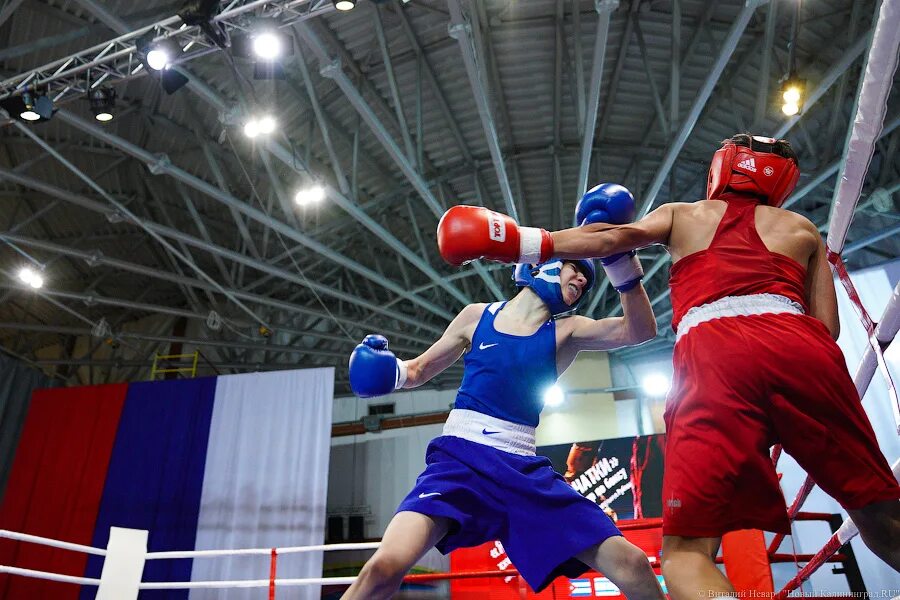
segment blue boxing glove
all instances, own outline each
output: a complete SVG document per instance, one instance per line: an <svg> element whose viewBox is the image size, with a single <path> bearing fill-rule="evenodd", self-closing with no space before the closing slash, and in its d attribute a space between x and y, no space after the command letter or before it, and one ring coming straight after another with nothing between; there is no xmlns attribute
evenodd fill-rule
<svg viewBox="0 0 900 600"><path fill-rule="evenodd" d="M396 358L394 354L388 350L388 341L384 336L376 334L370 334L357 346L351 355L349 363L350 381L351 388L356 395L362 398L366 398L384 395L402 387L406 380L407 371L405 363Z"/></svg>
<svg viewBox="0 0 900 600"><path fill-rule="evenodd" d="M628 189L618 184L604 183L591 188L576 205L576 221L581 225L597 223L623 224L632 222L635 215L635 201ZM634 250L628 252L611 255L600 259L608 278L617 291L624 292L635 288L643 276L643 270Z"/></svg>

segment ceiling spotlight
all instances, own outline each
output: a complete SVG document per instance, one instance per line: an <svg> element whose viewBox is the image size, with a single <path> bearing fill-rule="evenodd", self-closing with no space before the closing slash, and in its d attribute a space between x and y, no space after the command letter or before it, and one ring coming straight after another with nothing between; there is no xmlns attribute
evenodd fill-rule
<svg viewBox="0 0 900 600"><path fill-rule="evenodd" d="M274 118L268 115L265 115L259 119L258 124L259 133L264 134L269 134L273 132L276 127L276 122Z"/></svg>
<svg viewBox="0 0 900 600"><path fill-rule="evenodd" d="M277 124L276 120L270 115L265 115L258 117L252 117L244 124L244 134L251 139L256 137L259 135L268 135L275 131Z"/></svg>
<svg viewBox="0 0 900 600"><path fill-rule="evenodd" d="M799 88L793 86L786 89L783 93L783 98L786 103L797 104L801 98L801 94Z"/></svg>
<svg viewBox="0 0 900 600"><path fill-rule="evenodd" d="M654 397L658 397L667 394L671 383L668 377L660 373L652 373L643 379L642 384L643 391L648 395Z"/></svg>
<svg viewBox="0 0 900 600"><path fill-rule="evenodd" d="M332 0L335 8L340 11L349 11L353 9L356 4L356 0Z"/></svg>
<svg viewBox="0 0 900 600"><path fill-rule="evenodd" d="M178 43L173 38L166 38L158 40L154 40L154 31L151 31L137 40L136 47L139 53L143 55L147 67L158 72L170 66L180 57L182 50Z"/></svg>
<svg viewBox="0 0 900 600"><path fill-rule="evenodd" d="M113 119L113 110L115 106L116 94L115 89L108 87L99 87L91 90L88 95L91 110L98 121L105 122Z"/></svg>
<svg viewBox="0 0 900 600"><path fill-rule="evenodd" d="M245 123L243 130L245 135L251 139L257 137L259 134L259 125L257 120L251 119Z"/></svg>
<svg viewBox="0 0 900 600"><path fill-rule="evenodd" d="M165 48L154 48L147 53L146 59L149 67L154 70L161 70L167 66L171 58Z"/></svg>
<svg viewBox="0 0 900 600"><path fill-rule="evenodd" d="M555 384L554 384L545 391L543 399L544 403L544 406L551 407L559 406L564 402L565 394L561 387Z"/></svg>
<svg viewBox="0 0 900 600"><path fill-rule="evenodd" d="M325 189L319 185L315 185L298 191L295 196L295 203L303 207L321 202L325 197Z"/></svg>
<svg viewBox="0 0 900 600"><path fill-rule="evenodd" d="M140 57L142 64L150 70L158 72L162 89L168 94L173 93L188 83L188 78L176 69L171 67L177 63L184 51L175 39L169 38L154 40L156 30L150 30L136 41L136 48Z"/></svg>
<svg viewBox="0 0 900 600"><path fill-rule="evenodd" d="M51 99L45 95L37 95L33 91L27 90L19 96L12 96L0 101L0 106L10 114L23 120L31 122L48 120L52 117L56 110Z"/></svg>
<svg viewBox="0 0 900 600"><path fill-rule="evenodd" d="M283 49L280 37L273 32L269 31L264 31L253 37L252 45L255 55L260 58L267 60L271 60L281 55Z"/></svg>
<svg viewBox="0 0 900 600"><path fill-rule="evenodd" d="M21 281L35 289L41 288L44 282L43 278L40 274L30 267L23 267L19 272L18 276Z"/></svg>
<svg viewBox="0 0 900 600"><path fill-rule="evenodd" d="M29 121L35 121L40 119L40 115L33 111L33 105L34 103L32 94L27 91L22 94L22 99L24 106L19 115L23 119Z"/></svg>
<svg viewBox="0 0 900 600"><path fill-rule="evenodd" d="M782 110L785 115L794 116L800 112L803 102L803 96L805 89L805 81L794 77L788 77L783 81L781 89L782 95L784 102Z"/></svg>

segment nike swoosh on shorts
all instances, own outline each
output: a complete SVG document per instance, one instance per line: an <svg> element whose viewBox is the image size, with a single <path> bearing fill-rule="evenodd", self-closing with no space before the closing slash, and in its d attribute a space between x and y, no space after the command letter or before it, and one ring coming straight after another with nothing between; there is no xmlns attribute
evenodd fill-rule
<svg viewBox="0 0 900 600"><path fill-rule="evenodd" d="M418 497L421 499L427 498L433 496L441 495L441 493L439 492L434 492L432 493L420 493Z"/></svg>
<svg viewBox="0 0 900 600"><path fill-rule="evenodd" d="M482 431L482 434L485 435L491 435L500 433L500 431L488 431L485 427Z"/></svg>

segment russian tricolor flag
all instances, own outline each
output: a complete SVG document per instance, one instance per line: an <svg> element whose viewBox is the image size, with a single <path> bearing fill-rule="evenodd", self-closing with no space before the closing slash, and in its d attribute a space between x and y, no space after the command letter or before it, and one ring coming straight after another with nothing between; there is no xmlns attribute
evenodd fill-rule
<svg viewBox="0 0 900 600"><path fill-rule="evenodd" d="M107 547L110 526L149 530L148 551L294 546L323 544L333 385L333 368L205 378L39 390L34 393L0 511L0 528L103 548ZM143 581L173 581L269 578L268 558L237 557L147 561ZM0 543L0 564L99 579L103 558L3 539ZM0 575L0 598L93 599L97 588ZM249 598L260 590L143 591L140 598ZM279 577L321 577L321 555L302 556L279 562ZM318 589L310 589L292 597L318 597Z"/></svg>

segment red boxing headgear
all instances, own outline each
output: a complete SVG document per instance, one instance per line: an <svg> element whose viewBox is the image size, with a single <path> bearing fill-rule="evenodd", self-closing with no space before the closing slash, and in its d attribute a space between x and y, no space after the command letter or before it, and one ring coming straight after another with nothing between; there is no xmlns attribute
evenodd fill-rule
<svg viewBox="0 0 900 600"><path fill-rule="evenodd" d="M795 154L786 140L776 140L772 138L739 134L723 142L723 147L715 153L709 171L707 198L714 199L723 194L727 188L737 191L764 197L768 205L780 207L796 186L800 173Z"/></svg>

